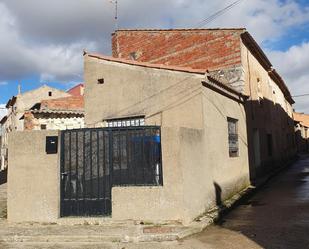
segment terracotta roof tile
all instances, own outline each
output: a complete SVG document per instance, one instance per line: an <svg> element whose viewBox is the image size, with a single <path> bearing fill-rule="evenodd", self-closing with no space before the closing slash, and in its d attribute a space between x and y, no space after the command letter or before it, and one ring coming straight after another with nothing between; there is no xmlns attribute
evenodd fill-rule
<svg viewBox="0 0 309 249"><path fill-rule="evenodd" d="M90 57L95 58L107 61L116 62L131 65L139 66L143 67L159 69L175 71L192 73L199 74L206 74L207 70L201 69L195 69L187 67L171 66L169 66L161 64L154 64L145 62L141 62L130 60L112 57L110 56L106 56L101 54L91 53L93 54L87 53L85 54L89 56Z"/></svg>

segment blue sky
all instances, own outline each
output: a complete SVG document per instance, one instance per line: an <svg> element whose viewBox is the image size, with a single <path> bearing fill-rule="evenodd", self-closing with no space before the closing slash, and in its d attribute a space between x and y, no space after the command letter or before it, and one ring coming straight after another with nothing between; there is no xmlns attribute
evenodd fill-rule
<svg viewBox="0 0 309 249"><path fill-rule="evenodd" d="M45 84L65 90L76 84L83 81L83 68L82 53L83 49L110 54L110 35L114 28L113 11L114 6L107 0L55 0L51 1L43 0L0 0L0 51L1 55L0 62L0 105L6 103L9 98L17 93L17 87L20 83L24 92ZM244 0L238 5L205 27L246 27L263 48L276 68L282 75L293 94L309 93L309 0ZM119 28L189 28L229 4L234 0L225 0L221 1L211 0L119 0ZM309 97L296 99L295 110L309 112Z"/></svg>

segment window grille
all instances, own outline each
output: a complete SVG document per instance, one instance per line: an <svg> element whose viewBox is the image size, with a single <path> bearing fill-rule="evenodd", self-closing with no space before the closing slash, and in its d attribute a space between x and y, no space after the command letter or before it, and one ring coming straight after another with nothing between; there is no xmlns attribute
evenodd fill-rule
<svg viewBox="0 0 309 249"><path fill-rule="evenodd" d="M228 123L228 136L229 152L229 156L232 157L238 157L239 155L239 151L238 132L238 120L231 118L229 118L227 119Z"/></svg>
<svg viewBox="0 0 309 249"><path fill-rule="evenodd" d="M144 117L130 117L132 118L128 118L116 119L106 120L107 122L107 127L130 127L143 126L145 125L145 121Z"/></svg>

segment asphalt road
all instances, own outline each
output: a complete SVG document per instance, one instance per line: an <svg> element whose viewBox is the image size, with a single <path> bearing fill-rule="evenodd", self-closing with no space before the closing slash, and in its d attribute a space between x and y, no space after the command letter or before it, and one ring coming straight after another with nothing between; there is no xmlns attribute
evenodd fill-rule
<svg viewBox="0 0 309 249"><path fill-rule="evenodd" d="M209 248L228 249L253 249L257 248L276 249L309 249L309 157L303 157L291 167L272 179L250 199L242 203L228 214L217 224L209 227L200 234L190 237L182 241L166 243L150 243L128 244L105 243L103 244L79 244L75 243L55 244L46 243L30 244L19 244L0 245L0 248L23 248L32 249L47 248L52 249L61 248L96 249L102 248L111 249L175 249L205 249Z"/></svg>

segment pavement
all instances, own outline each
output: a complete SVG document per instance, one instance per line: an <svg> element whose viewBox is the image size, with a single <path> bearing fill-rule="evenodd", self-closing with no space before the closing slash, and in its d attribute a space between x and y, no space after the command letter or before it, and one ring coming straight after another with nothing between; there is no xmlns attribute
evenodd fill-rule
<svg viewBox="0 0 309 249"><path fill-rule="evenodd" d="M171 249L175 248L182 249L216 249L252 249L260 248L273 249L309 249L309 156L303 156L288 169L284 170L277 176L273 178L252 197L244 200L235 208L221 218L217 223L210 226L198 234L175 241L127 243L114 237L111 229L107 226L82 224L73 226L49 224L7 224L5 217L6 213L5 208L6 188L5 184L0 186L0 237L0 248L7 249L15 248L32 249L58 248L95 249L103 248L110 249ZM131 230L123 231L124 225L119 223L119 229L128 234ZM132 224L137 230L141 227ZM174 230L180 228L175 225ZM151 229L157 230L153 226ZM77 236L68 236L72 234Z"/></svg>

